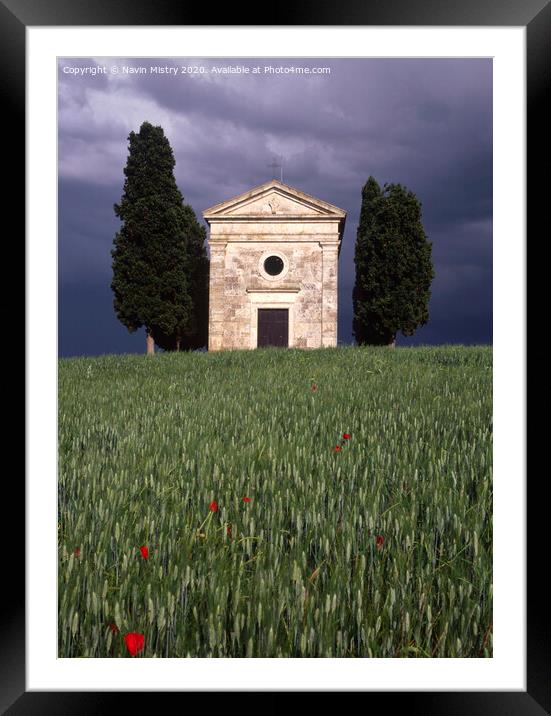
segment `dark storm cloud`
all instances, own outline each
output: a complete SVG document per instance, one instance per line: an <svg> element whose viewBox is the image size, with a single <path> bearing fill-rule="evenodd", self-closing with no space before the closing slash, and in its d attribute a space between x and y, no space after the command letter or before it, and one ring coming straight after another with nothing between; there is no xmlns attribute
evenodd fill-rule
<svg viewBox="0 0 551 716"><path fill-rule="evenodd" d="M59 73L60 281L63 286L100 286L107 297L110 278L110 247L118 225L111 208L121 195L128 134L146 120L162 125L175 152L177 181L187 200L199 216L204 209L263 182L272 176L268 165L275 155L284 155L284 181L349 211L339 267L339 341L351 341L351 292L354 280L353 253L363 184L371 173L380 182L401 182L414 191L422 202L425 228L432 242L436 272L430 309L432 321L414 337L400 342L491 342L492 205L492 60L437 59L297 60L109 60L62 60ZM122 67L148 67L153 64L174 66L202 64L209 70L214 65L330 66L331 75L191 75L121 75ZM125 328L115 342L112 309L107 300L98 303L98 319L111 327L97 352L122 349ZM74 76L62 68L106 66L117 65L120 73ZM86 313L89 299L73 290L71 301ZM69 352L79 352L78 326Z"/></svg>

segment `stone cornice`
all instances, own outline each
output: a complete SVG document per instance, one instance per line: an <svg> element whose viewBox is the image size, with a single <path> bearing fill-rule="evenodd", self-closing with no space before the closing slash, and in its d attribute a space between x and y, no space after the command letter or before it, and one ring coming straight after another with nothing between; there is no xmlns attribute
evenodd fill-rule
<svg viewBox="0 0 551 716"><path fill-rule="evenodd" d="M262 222L263 224L270 223L295 223L299 222L306 223L339 223L344 221L344 217L340 217L332 215L298 214L288 214L272 215L258 213L260 214L234 215L224 215L206 218L208 224L225 223L255 223Z"/></svg>
<svg viewBox="0 0 551 716"><path fill-rule="evenodd" d="M294 285L293 286L263 287L250 287L246 288L246 293L297 293L301 290L300 286Z"/></svg>
<svg viewBox="0 0 551 716"><path fill-rule="evenodd" d="M239 237L235 238L231 235L223 235L224 239L208 238L209 245L220 246L224 246L230 243L257 244L270 243L279 243L283 244L287 241L291 243L315 243L321 245L326 242L320 241L320 234L302 235L291 235L287 236L279 234L268 234L247 238ZM336 246L341 243L328 241L327 244Z"/></svg>

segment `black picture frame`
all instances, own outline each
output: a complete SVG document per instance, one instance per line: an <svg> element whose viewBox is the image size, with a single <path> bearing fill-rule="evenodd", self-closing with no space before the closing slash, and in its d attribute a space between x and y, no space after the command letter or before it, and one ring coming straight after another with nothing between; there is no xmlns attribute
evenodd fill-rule
<svg viewBox="0 0 551 716"><path fill-rule="evenodd" d="M528 228L544 227L543 215L548 204L546 182L539 183L535 177L539 166L549 165L548 133L550 118L544 107L545 90L551 88L551 6L547 0L426 0L371 0L327 0L322 3L307 0L301 3L269 4L269 17L262 17L263 5L221 4L216 6L217 25L255 25L488 26L526 26L527 58L527 88ZM109 2L82 0L0 0L0 82L5 132L4 167L9 166L10 181L3 192L5 204L13 215L25 216L25 32L27 26L138 25L209 25L213 15L212 6L167 0L113 0ZM408 713L489 715L494 714L551 714L551 626L547 616L549 599L544 581L547 574L545 549L548 539L542 501L537 486L528 491L527 618L527 690L523 692L371 692L362 694L365 706L373 708L380 698L385 702L379 708L405 708ZM24 543L24 518L19 520L20 527L10 533L11 550L4 549L4 576L9 575L9 589L4 588L5 605L0 616L0 709L11 716L23 714L93 714L113 707L132 708L127 700L138 695L141 711L153 704L150 693L126 694L107 692L27 692L25 681L25 613L24 562L21 547ZM11 497L4 493L5 506L21 515L24 502L24 480L11 479ZM22 229L14 230L11 240L14 246L24 247ZM283 694L274 694L271 703L276 704ZM226 705L237 703L233 695Z"/></svg>

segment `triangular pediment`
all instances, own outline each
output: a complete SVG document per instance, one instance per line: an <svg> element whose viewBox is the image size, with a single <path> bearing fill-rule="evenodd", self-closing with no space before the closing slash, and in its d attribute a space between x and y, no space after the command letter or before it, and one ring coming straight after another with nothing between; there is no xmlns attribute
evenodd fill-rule
<svg viewBox="0 0 551 716"><path fill-rule="evenodd" d="M273 217L280 218L291 217L344 219L346 212L339 208L296 189L277 180L271 181L214 206L204 211L203 215L206 220L227 219L243 217L250 218L266 218Z"/></svg>
<svg viewBox="0 0 551 716"><path fill-rule="evenodd" d="M278 215L282 214L295 215L324 215L327 213L314 206L309 205L290 197L274 188L263 196L254 198L227 209L224 213L234 216L239 216Z"/></svg>

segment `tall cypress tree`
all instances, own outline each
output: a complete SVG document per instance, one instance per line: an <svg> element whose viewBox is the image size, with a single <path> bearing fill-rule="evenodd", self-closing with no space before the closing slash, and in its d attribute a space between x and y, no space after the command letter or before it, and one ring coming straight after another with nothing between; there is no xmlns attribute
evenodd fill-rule
<svg viewBox="0 0 551 716"><path fill-rule="evenodd" d="M118 319L132 332L144 326L148 337L148 351L152 350L152 341L165 337L168 348L179 348L187 337L195 335L198 331L193 292L201 281L199 274L206 259L204 247L205 230L200 227L191 208L183 203L183 197L176 184L174 173L175 160L168 140L161 127L144 122L137 133L131 132L129 136L129 154L124 172L125 176L124 191L120 204L114 204L115 213L123 223L114 240L112 255L114 306Z"/></svg>
<svg viewBox="0 0 551 716"><path fill-rule="evenodd" d="M362 190L362 203L355 250L356 281L353 292L353 333L358 344L390 345L394 343L398 330L407 336L414 334L416 329L428 321L428 305L430 297L430 288L434 273L432 262L432 245L428 240L422 224L421 213L421 204L413 192L399 184L385 184L382 189L371 175Z"/></svg>

